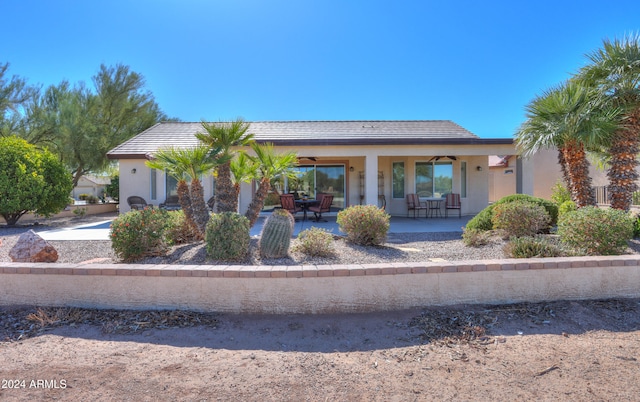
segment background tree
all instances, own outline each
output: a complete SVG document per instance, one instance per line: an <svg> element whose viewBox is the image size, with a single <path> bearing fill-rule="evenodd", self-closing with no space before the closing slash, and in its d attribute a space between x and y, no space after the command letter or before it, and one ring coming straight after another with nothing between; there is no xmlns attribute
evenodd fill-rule
<svg viewBox="0 0 640 402"><path fill-rule="evenodd" d="M67 206L72 186L71 176L65 168L52 153L46 150L40 150L23 139L11 135L11 137L0 137L0 213L9 225L15 225L20 218L27 212L32 212L42 215L47 216L57 213Z"/></svg>
<svg viewBox="0 0 640 402"><path fill-rule="evenodd" d="M258 165L254 179L258 181L258 188L245 214L249 220L251 228L255 224L264 205L264 202L271 186L270 184L273 179L279 176L295 176L294 168L297 163L297 154L294 152L280 153L276 153L272 144L269 143L263 144L254 143L250 145L256 155L253 158Z"/></svg>
<svg viewBox="0 0 640 402"><path fill-rule="evenodd" d="M640 35L630 36L621 39L609 40L604 40L602 48L589 55L590 64L582 68L577 78L587 85L597 89L601 95L604 104L612 104L625 110L625 116L614 135L602 144L606 149L609 156L609 169L607 173L611 198L611 207L616 209L629 210L632 203L633 194L638 188L637 157L640 150Z"/></svg>
<svg viewBox="0 0 640 402"><path fill-rule="evenodd" d="M26 81L18 76L14 76L8 78L9 63L0 64L0 136L8 136L13 135L18 131L21 124L24 113L24 108L27 104L37 93L38 89L32 86L28 86Z"/></svg>
<svg viewBox="0 0 640 402"><path fill-rule="evenodd" d="M238 208L238 198L235 194L233 184L231 177L230 162L233 155L232 147L240 147L249 145L253 140L253 135L248 133L249 125L241 117L232 122L214 123L201 122L205 133L197 132L196 136L201 142L213 148L217 148L221 149L221 157L229 159L228 161L218 166L215 184L215 204L218 212L237 212Z"/></svg>

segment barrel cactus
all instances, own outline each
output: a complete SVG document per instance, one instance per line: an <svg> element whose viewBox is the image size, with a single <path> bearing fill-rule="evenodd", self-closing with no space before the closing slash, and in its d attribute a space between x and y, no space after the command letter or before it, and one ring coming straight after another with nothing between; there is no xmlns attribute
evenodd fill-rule
<svg viewBox="0 0 640 402"><path fill-rule="evenodd" d="M282 258L287 256L290 244L294 226L294 219L291 213L283 209L277 209L267 219L263 227L259 242L260 256L267 258Z"/></svg>

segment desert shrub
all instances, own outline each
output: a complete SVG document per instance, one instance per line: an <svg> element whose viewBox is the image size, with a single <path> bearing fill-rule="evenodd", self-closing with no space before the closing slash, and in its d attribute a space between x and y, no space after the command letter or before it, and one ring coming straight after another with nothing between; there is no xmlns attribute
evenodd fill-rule
<svg viewBox="0 0 640 402"><path fill-rule="evenodd" d="M99 200L99 198L97 196L90 194L86 196L85 200L90 204L96 204Z"/></svg>
<svg viewBox="0 0 640 402"><path fill-rule="evenodd" d="M134 210L121 215L114 220L111 225L110 234L113 250L119 258L126 262L134 261L144 257L153 256L165 255L169 249L169 244L166 238L166 232L169 220L166 211L154 208L146 208L142 210Z"/></svg>
<svg viewBox="0 0 640 402"><path fill-rule="evenodd" d="M523 258L546 257L558 257L563 255L563 250L555 244L543 237L522 236L524 237L512 237L509 241L503 248L505 255L510 258Z"/></svg>
<svg viewBox="0 0 640 402"><path fill-rule="evenodd" d="M614 209L605 209L589 206L567 213L558 226L558 234L562 242L573 248L582 250L586 255L616 255L624 253L628 245L627 241L633 237L634 220L630 213Z"/></svg>
<svg viewBox="0 0 640 402"><path fill-rule="evenodd" d="M476 231L489 231L493 229L492 218L494 204L488 206L478 213L478 214L468 221L466 227L465 225L465 230Z"/></svg>
<svg viewBox="0 0 640 402"><path fill-rule="evenodd" d="M188 222L185 216L184 211L180 210L174 210L172 211L167 211L168 219L168 226L166 235L168 240L173 244L180 244L189 243L198 240L199 234Z"/></svg>
<svg viewBox="0 0 640 402"><path fill-rule="evenodd" d="M339 212L337 216L337 222L342 232L346 233L348 241L361 245L382 245L386 239L390 224L390 216L383 210L373 205L358 205L349 207Z"/></svg>
<svg viewBox="0 0 640 402"><path fill-rule="evenodd" d="M554 202L540 198L524 194L515 194L504 197L492 204L488 206L479 213L467 223L466 228L471 229L483 230L487 231L493 229L492 217L494 208L498 205L518 201L526 201L540 205L545 208L550 217L549 227L555 226L557 224L558 212L558 207Z"/></svg>
<svg viewBox="0 0 640 402"><path fill-rule="evenodd" d="M267 258L282 258L287 257L288 253L294 226L294 219L292 214L286 210L282 209L276 209L267 219L263 227L260 237L259 244L259 251L261 256Z"/></svg>
<svg viewBox="0 0 640 402"><path fill-rule="evenodd" d="M557 181L555 185L552 188L551 200L559 206L565 202L572 200L570 191L567 188L561 181Z"/></svg>
<svg viewBox="0 0 640 402"><path fill-rule="evenodd" d="M493 210L492 220L493 228L504 231L507 237L517 237L532 236L541 232L548 230L550 219L549 215L543 207L537 204L525 201L514 201L516 202L504 203L496 205Z"/></svg>
<svg viewBox="0 0 640 402"><path fill-rule="evenodd" d="M244 259L248 253L250 241L250 228L249 221L246 217L234 212L225 212L217 214L213 214L207 224L205 237L207 254L210 258L217 260L230 261L236 261Z"/></svg>
<svg viewBox="0 0 640 402"><path fill-rule="evenodd" d="M473 229L465 228L463 231L462 238L465 245L471 247L480 247L485 245L489 243L493 232L477 229Z"/></svg>
<svg viewBox="0 0 640 402"><path fill-rule="evenodd" d="M633 234L634 238L640 237L640 214L636 213L632 213L632 218L634 222Z"/></svg>
<svg viewBox="0 0 640 402"><path fill-rule="evenodd" d="M558 221L563 220L566 215L569 211L570 212L577 210L577 206L574 201L568 200L560 204L559 203L558 212Z"/></svg>
<svg viewBox="0 0 640 402"><path fill-rule="evenodd" d="M312 227L302 231L298 234L297 243L294 248L295 251L301 252L309 256L327 257L332 255L334 253L333 244L333 236L331 233L324 229L316 227Z"/></svg>

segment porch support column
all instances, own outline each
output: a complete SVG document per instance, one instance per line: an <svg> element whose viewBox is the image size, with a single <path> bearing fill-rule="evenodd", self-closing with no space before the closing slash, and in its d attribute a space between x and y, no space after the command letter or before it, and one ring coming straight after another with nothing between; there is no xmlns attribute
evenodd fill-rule
<svg viewBox="0 0 640 402"><path fill-rule="evenodd" d="M373 153L368 153L365 157L365 205L378 205L378 155Z"/></svg>

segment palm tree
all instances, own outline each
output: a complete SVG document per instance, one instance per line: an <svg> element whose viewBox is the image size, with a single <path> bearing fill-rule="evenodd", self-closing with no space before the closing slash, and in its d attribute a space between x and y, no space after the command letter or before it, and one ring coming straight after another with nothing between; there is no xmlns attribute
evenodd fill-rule
<svg viewBox="0 0 640 402"><path fill-rule="evenodd" d="M255 178L258 182L258 188L245 214L249 220L251 227L255 224L264 205L264 202L271 186L270 183L276 177L282 175L293 177L295 174L293 170L297 162L297 154L294 152L290 152L279 154L275 152L273 145L269 143L261 144L253 143L251 146L256 155L253 158L258 165Z"/></svg>
<svg viewBox="0 0 640 402"><path fill-rule="evenodd" d="M604 40L602 48L589 55L590 64L581 69L578 76L585 84L596 88L606 103L610 103L624 109L624 118L619 125L614 135L603 144L610 156L610 167L607 173L609 180L609 189L611 196L611 207L616 209L629 210L633 194L638 188L637 182L638 174L636 169L638 165L637 156L640 149L640 35L630 36L617 40Z"/></svg>
<svg viewBox="0 0 640 402"><path fill-rule="evenodd" d="M249 183L257 174L258 165L254 159L250 157L244 152L239 152L237 156L230 162L230 169L233 176L232 182L234 190L234 195L236 199L238 199L241 183Z"/></svg>
<svg viewBox="0 0 640 402"><path fill-rule="evenodd" d="M213 150L207 146L201 145L193 148L168 148L157 151L153 160L146 162L147 166L160 170L164 170L178 181L178 198L186 219L190 226L203 238L209 217L209 213L205 201L200 176L210 172L220 163L227 159L217 159L219 148ZM186 183L189 177L192 184Z"/></svg>
<svg viewBox="0 0 640 402"><path fill-rule="evenodd" d="M205 133L196 132L196 137L203 143L211 147L220 149L221 157L228 158L228 162L220 164L217 168L217 175L215 185L215 202L218 212L237 212L238 208L238 197L234 195L233 184L231 179L230 162L232 154L232 147L245 146L249 145L253 140L253 134L248 134L249 124L245 122L242 118L238 118L234 121L229 123L210 123L202 122Z"/></svg>
<svg viewBox="0 0 640 402"><path fill-rule="evenodd" d="M559 160L567 186L578 207L597 205L589 173L589 162L587 158L587 148L605 139L616 125L610 123L615 118L615 111L607 108L595 109L594 92L574 81L569 81L561 85L545 92L527 105L527 120L516 134L516 144L523 156L529 156L543 148L557 148L559 152Z"/></svg>

